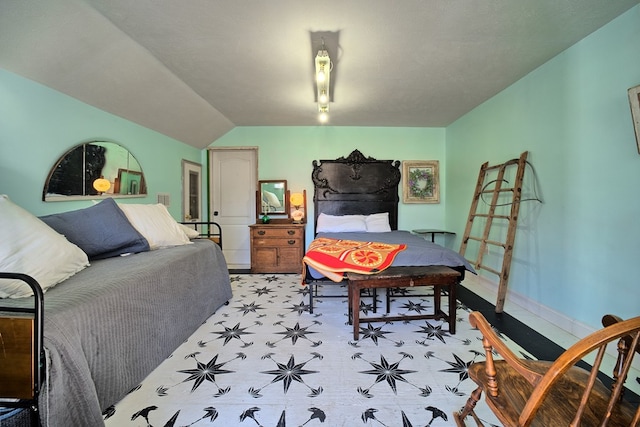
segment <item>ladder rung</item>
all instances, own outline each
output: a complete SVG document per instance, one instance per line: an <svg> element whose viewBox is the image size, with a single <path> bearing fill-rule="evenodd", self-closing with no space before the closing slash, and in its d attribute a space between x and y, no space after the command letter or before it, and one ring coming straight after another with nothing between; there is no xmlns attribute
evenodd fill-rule
<svg viewBox="0 0 640 427"><path fill-rule="evenodd" d="M489 267L487 267L483 265L479 265L475 267L479 269L483 269L499 276L501 275L501 273Z"/></svg>
<svg viewBox="0 0 640 427"><path fill-rule="evenodd" d="M491 194L497 192L509 192L514 191L514 188L502 188L498 189L486 190L482 191L483 194Z"/></svg>
<svg viewBox="0 0 640 427"><path fill-rule="evenodd" d="M505 243L501 242L493 241L478 237L470 236L467 238L470 240L480 241L478 242L484 242L485 244L489 244L502 247L504 248L505 247Z"/></svg>
<svg viewBox="0 0 640 427"><path fill-rule="evenodd" d="M510 219L510 216L504 215L498 215L480 214L473 214L470 216L475 217L488 217L500 219Z"/></svg>
<svg viewBox="0 0 640 427"><path fill-rule="evenodd" d="M493 166L489 166L484 170L487 171L497 169L499 169L513 164L517 164L519 160L517 159L512 159L502 164L498 164Z"/></svg>

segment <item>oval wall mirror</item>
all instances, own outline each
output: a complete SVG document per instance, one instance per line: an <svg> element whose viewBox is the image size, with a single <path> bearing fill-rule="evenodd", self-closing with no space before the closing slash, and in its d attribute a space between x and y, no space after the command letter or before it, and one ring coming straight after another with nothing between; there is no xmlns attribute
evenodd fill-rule
<svg viewBox="0 0 640 427"><path fill-rule="evenodd" d="M117 198L130 197L143 197L147 195L146 182L140 164L126 148L117 143L106 141L90 141L73 147L57 160L49 173L43 189L43 201L62 201L75 200L105 196Z"/></svg>

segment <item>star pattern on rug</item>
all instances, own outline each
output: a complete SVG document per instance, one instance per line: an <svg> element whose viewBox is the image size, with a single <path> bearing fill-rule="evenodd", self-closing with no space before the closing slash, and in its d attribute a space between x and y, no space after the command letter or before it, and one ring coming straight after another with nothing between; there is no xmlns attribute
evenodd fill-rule
<svg viewBox="0 0 640 427"><path fill-rule="evenodd" d="M306 384L303 378L304 375L314 374L319 372L312 370L304 369L307 363L315 359L322 359L323 357L318 353L312 353L312 357L301 363L295 363L295 356L291 355L287 363L282 363L275 361L277 369L267 371L263 371L260 373L274 375L274 378L272 379L270 384L274 384L282 381L283 385L283 390L286 395L293 381L295 381L304 385L311 391L309 397L314 397L320 395L322 392L322 387L314 389ZM260 392L269 385L266 385L259 388L250 388L249 393L258 397L260 396ZM264 357L273 360L272 355L270 354Z"/></svg>
<svg viewBox="0 0 640 427"><path fill-rule="evenodd" d="M262 304L257 304L254 302L252 302L248 304L243 304L239 307L236 307L240 313L241 311L245 316L250 313L257 313L258 310L263 310L264 308L260 305Z"/></svg>
<svg viewBox="0 0 640 427"><path fill-rule="evenodd" d="M295 312L297 312L299 315L308 312L310 308L311 307L303 302L300 302L302 303L292 305L290 309L290 311Z"/></svg>
<svg viewBox="0 0 640 427"><path fill-rule="evenodd" d="M468 308L458 308L458 334L450 335L445 321L420 321L402 320L407 311L430 311L434 302L411 290L394 295L391 314L402 319L377 323L361 322L359 340L352 340L352 327L348 325L346 287L328 284L324 291L335 294L336 298L321 300L313 314L309 313L308 288L300 286L300 275L247 275L232 275L233 298L231 304L221 307L155 371L118 404L105 410L104 416L106 427L160 427L209 425L213 426L248 425L270 427L336 425L424 426L443 427L449 425L445 416L462 407L475 386L465 373L472 360L483 360L484 354L478 331L470 328L467 321ZM486 412L479 414L485 426L493 425ZM443 311L447 306L447 298L442 298ZM372 304L364 304L362 309L371 310ZM467 358L464 347L472 352Z"/></svg>
<svg viewBox="0 0 640 427"><path fill-rule="evenodd" d="M426 334L426 339L430 340L436 338L442 342L442 343L446 343L445 338L450 336L448 331L443 331L442 328L443 324L435 325L425 320L426 326L421 326L419 331L415 332L422 334Z"/></svg>
<svg viewBox="0 0 640 427"><path fill-rule="evenodd" d="M268 295L274 291L266 287L261 287L263 288L257 288L251 291L258 296L264 295Z"/></svg>
<svg viewBox="0 0 640 427"><path fill-rule="evenodd" d="M316 332L307 330L311 327L301 327L298 321L293 327L288 327L282 324L282 322L275 322L284 327L286 331L276 332L276 334L283 335L285 336L281 340L291 339L291 344L294 345L297 343L298 339L304 339L310 341L314 347L316 347L322 344L322 341L315 342L308 338L306 334L315 334ZM274 347L277 342L271 342L269 341L265 344L270 347ZM316 326L321 324L321 322L315 322Z"/></svg>
<svg viewBox="0 0 640 427"><path fill-rule="evenodd" d="M224 339L223 346L227 344L230 340L235 339L242 341L245 346L251 345L253 343L248 343L243 340L241 336L246 335L253 334L253 332L247 332L248 327L241 328L239 322L231 328L224 326L224 331L215 331L211 333L220 335L217 339Z"/></svg>
<svg viewBox="0 0 640 427"><path fill-rule="evenodd" d="M403 353L402 357L399 361L392 363L388 362L384 355L380 355L380 361L379 363L367 361L373 369L359 372L360 373L376 376L374 383L375 384L385 381L396 395L397 393L397 381L408 383L408 380L403 375L417 372L414 370L400 369L399 365L405 357L412 357ZM358 353L351 357L354 358L362 358L362 353ZM363 393L368 393L371 386L366 389L362 389Z"/></svg>
<svg viewBox="0 0 640 427"><path fill-rule="evenodd" d="M392 333L389 331L385 331L382 329L385 325L377 327L374 327L372 323L367 323L366 326L360 326L360 332L362 335L361 340L371 339L378 346L378 339L386 339L386 335Z"/></svg>
<svg viewBox="0 0 640 427"><path fill-rule="evenodd" d="M463 381L468 378L468 369L470 365L474 363L473 359L465 363L457 354L452 354L455 360L456 361L446 361L452 367L448 369L441 370L441 372L450 372L459 374L459 381Z"/></svg>
<svg viewBox="0 0 640 427"><path fill-rule="evenodd" d="M416 303L410 300L406 303L400 306L408 312L415 312L420 314L424 311L427 311L427 307L421 302Z"/></svg>
<svg viewBox="0 0 640 427"><path fill-rule="evenodd" d="M202 363L195 359L197 364L197 368L193 369L180 370L177 372L189 374L189 377L182 381L185 382L194 381L191 392L195 391L204 381L208 381L214 384L216 384L215 376L217 375L233 373L235 371L222 369L228 362L217 363L218 356L217 354L207 363Z"/></svg>

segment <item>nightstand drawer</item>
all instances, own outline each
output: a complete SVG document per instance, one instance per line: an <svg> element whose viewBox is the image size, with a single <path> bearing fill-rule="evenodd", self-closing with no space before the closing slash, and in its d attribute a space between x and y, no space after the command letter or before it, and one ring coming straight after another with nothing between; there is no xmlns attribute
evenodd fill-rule
<svg viewBox="0 0 640 427"><path fill-rule="evenodd" d="M302 235L303 229L299 228L271 228L266 226L264 227L256 228L252 229L253 238L300 238Z"/></svg>
<svg viewBox="0 0 640 427"><path fill-rule="evenodd" d="M265 238L259 237L253 239L253 244L256 246L266 246L289 247L295 247L302 246L302 240L298 238L292 238L288 239L284 238Z"/></svg>

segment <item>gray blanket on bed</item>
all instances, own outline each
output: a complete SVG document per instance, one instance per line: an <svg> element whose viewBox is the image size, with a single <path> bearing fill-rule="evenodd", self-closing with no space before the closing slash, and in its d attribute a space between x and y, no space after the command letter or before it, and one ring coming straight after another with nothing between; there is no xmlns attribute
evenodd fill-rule
<svg viewBox="0 0 640 427"><path fill-rule="evenodd" d="M336 239L341 239L370 242L377 242L397 244L403 243L407 246L405 250L398 253L393 261L392 266L417 266L440 265L452 267L463 267L470 272L475 273L473 268L466 259L456 252L450 249L426 240L422 237L411 233L407 231L394 231L390 232L377 233L355 232L329 233L320 233L315 237L322 237ZM309 268L312 278L317 279L324 277L323 275L312 268Z"/></svg>
<svg viewBox="0 0 640 427"><path fill-rule="evenodd" d="M140 382L184 341L220 306L232 297L230 280L225 260L219 247L208 240L197 240L192 244L92 262L91 266L45 292L44 345L48 355L46 390L40 404L44 424L52 427L93 426L103 425L102 412L115 403ZM3 305L19 304L20 300L2 300Z"/></svg>

